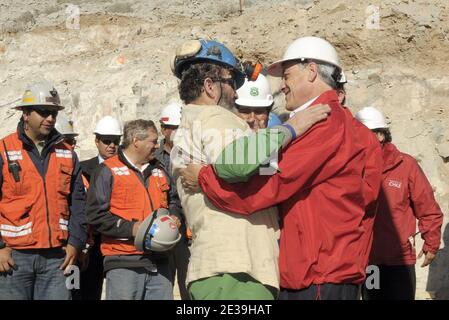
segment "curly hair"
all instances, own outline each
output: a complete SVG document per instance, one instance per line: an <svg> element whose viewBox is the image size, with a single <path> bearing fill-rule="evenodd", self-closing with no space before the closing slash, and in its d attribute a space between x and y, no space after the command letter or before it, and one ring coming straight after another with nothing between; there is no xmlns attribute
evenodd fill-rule
<svg viewBox="0 0 449 320"><path fill-rule="evenodd" d="M221 77L221 71L224 67L216 64L205 62L191 64L187 69L183 71L180 83L178 87L179 93L181 99L185 104L189 104L200 96L203 89L203 83L206 78L217 79Z"/></svg>

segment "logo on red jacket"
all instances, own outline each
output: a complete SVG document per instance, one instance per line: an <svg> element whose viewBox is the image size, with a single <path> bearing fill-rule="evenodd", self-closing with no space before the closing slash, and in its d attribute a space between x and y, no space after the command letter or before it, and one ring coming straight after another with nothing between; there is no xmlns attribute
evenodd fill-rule
<svg viewBox="0 0 449 320"><path fill-rule="evenodd" d="M400 189L402 184L401 181L395 180L390 179L388 183L388 186L393 187Z"/></svg>

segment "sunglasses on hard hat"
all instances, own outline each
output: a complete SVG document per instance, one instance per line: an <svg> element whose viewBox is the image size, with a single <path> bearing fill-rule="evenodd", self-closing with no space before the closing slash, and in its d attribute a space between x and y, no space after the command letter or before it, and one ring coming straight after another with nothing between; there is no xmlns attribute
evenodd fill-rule
<svg viewBox="0 0 449 320"><path fill-rule="evenodd" d="M56 118L58 114L58 110L50 109L42 107L33 107L32 109L31 107L31 111L35 111L38 115L44 118L46 118L50 116L50 115L54 118Z"/></svg>
<svg viewBox="0 0 449 320"><path fill-rule="evenodd" d="M119 145L120 141L120 138L115 139L105 138L99 138L100 141L105 145L109 145L113 143L115 144L113 145Z"/></svg>

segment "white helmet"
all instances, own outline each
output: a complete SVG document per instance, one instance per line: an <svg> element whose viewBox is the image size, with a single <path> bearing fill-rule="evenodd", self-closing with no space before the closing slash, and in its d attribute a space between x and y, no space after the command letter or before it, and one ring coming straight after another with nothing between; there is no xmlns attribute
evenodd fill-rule
<svg viewBox="0 0 449 320"><path fill-rule="evenodd" d="M367 107L365 107L358 112L356 113L355 118L358 120L367 127L372 130L375 129L388 128L384 115L377 109L371 106Z"/></svg>
<svg viewBox="0 0 449 320"><path fill-rule="evenodd" d="M119 121L111 116L105 116L99 120L94 131L95 134L104 135L113 135L120 136L123 134L122 129L122 127Z"/></svg>
<svg viewBox="0 0 449 320"><path fill-rule="evenodd" d="M328 63L336 67L341 71L340 61L337 53L334 47L327 41L318 37L308 36L310 37L303 37L299 38L289 45L282 59L268 66L268 73L273 76L277 77L281 77L283 73L282 63L287 61L311 59Z"/></svg>
<svg viewBox="0 0 449 320"><path fill-rule="evenodd" d="M161 124L168 125L178 126L180 125L181 117L181 111L182 107L178 104L176 103L172 103L168 105L162 110L160 120Z"/></svg>
<svg viewBox="0 0 449 320"><path fill-rule="evenodd" d="M241 106L256 107L268 107L272 106L273 102L273 97L271 91L270 85L267 79L264 75L260 74L259 75L256 81L249 81L245 77L245 81L244 85L237 90L238 98L235 103Z"/></svg>
<svg viewBox="0 0 449 320"><path fill-rule="evenodd" d="M45 80L40 82L29 84L24 93L20 104L15 107L15 109L22 110L26 109L27 107L38 106L42 106L54 109L61 110L65 108L61 104L59 94L52 84Z"/></svg>
<svg viewBox="0 0 449 320"><path fill-rule="evenodd" d="M140 251L150 251L161 252L169 250L175 246L177 242L181 239L181 235L175 222L169 215L169 211L164 208L160 208L147 217L141 224L138 229L134 242L136 249Z"/></svg>
<svg viewBox="0 0 449 320"><path fill-rule="evenodd" d="M78 136L78 133L74 132L73 126L73 122L69 120L68 119L65 114L61 113L58 113L58 114L55 125L55 129L63 135L67 135Z"/></svg>

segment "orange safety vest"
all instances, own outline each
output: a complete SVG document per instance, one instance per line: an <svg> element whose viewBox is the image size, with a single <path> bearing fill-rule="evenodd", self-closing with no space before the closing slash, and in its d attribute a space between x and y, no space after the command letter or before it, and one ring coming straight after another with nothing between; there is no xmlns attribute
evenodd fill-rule
<svg viewBox="0 0 449 320"><path fill-rule="evenodd" d="M155 210L159 208L168 208L168 191L170 187L168 180L164 172L160 169L153 169L152 175L148 179L148 188L146 188L134 170L127 167L116 155L104 161L104 163L111 171L113 178L113 182L110 203L110 212L115 215L129 221L136 220L141 222ZM143 254L143 252L136 250L133 239L118 239L102 235L102 239L101 250L104 256L117 255L122 255Z"/></svg>
<svg viewBox="0 0 449 320"><path fill-rule="evenodd" d="M16 132L0 140L0 151L3 162L2 170L3 182L1 186L0 215L0 231L4 242L10 247L17 249L39 249L63 246L68 238L68 225L70 216L68 200L73 169L72 151L69 146L62 142L55 144L51 149L47 172L44 179L39 173L23 145ZM19 163L20 169L20 181L16 182L8 168L8 162L5 151L5 144L10 161Z"/></svg>

